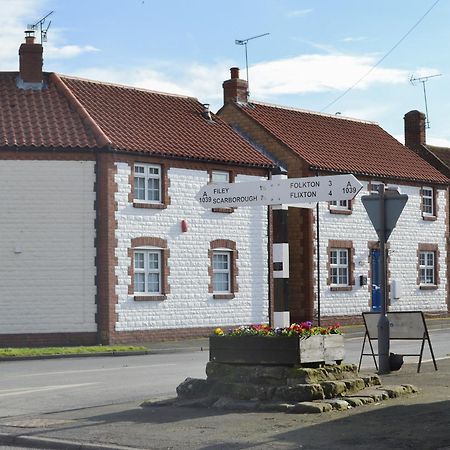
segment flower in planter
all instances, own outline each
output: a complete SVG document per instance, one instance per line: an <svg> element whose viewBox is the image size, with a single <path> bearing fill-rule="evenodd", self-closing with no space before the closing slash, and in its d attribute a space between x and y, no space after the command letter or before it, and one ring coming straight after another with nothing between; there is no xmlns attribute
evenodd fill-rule
<svg viewBox="0 0 450 450"><path fill-rule="evenodd" d="M230 330L225 334L222 329L218 328L215 330L214 334L218 336L252 336L275 337L282 337L297 336L301 338L304 338L315 335L319 335L342 334L339 324L326 327L312 326L312 322L306 321L298 324L294 323L285 328L272 328L266 324L244 325Z"/></svg>

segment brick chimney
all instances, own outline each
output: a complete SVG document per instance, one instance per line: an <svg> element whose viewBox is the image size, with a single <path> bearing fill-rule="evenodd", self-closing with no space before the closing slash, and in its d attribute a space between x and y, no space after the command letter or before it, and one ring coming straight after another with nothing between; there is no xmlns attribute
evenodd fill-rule
<svg viewBox="0 0 450 450"><path fill-rule="evenodd" d="M28 88L37 89L42 88L43 80L43 73L42 69L43 63L43 48L41 44L35 43L34 31L26 31L25 43L22 43L19 49L19 78L18 83L19 87L26 89Z"/></svg>
<svg viewBox="0 0 450 450"><path fill-rule="evenodd" d="M224 104L232 102L248 103L248 82L245 80L239 79L239 68L235 67L230 68L231 75L231 79L227 80L223 82Z"/></svg>
<svg viewBox="0 0 450 450"><path fill-rule="evenodd" d="M425 122L426 118L425 114L421 112L416 110L412 110L405 114L404 118L405 140L405 144L407 147L414 148L426 144L426 139Z"/></svg>

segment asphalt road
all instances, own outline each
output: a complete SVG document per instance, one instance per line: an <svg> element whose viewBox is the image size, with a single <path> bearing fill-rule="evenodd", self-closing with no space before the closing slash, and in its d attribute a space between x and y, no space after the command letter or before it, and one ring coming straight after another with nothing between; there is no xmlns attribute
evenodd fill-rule
<svg viewBox="0 0 450 450"><path fill-rule="evenodd" d="M139 402L146 398L162 398L175 395L175 389L186 377L205 378L205 366L208 359L208 351L197 351L155 354L140 356L116 357L100 357L0 362L0 418L14 417L23 415L62 411L135 401ZM450 353L450 328L439 328L430 332L434 351L437 359L445 357ZM346 362L358 363L362 344L361 333L348 333L346 337ZM420 342L414 342L391 345L392 351L400 353L418 353L420 349ZM372 359L366 356L363 361L363 369L375 371ZM430 353L425 346L424 360L429 359ZM408 357L409 362L417 362L418 357Z"/></svg>

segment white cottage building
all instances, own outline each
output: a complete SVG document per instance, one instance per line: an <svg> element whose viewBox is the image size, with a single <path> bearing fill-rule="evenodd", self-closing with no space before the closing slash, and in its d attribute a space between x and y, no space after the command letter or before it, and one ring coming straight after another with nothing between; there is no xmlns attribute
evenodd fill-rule
<svg viewBox="0 0 450 450"><path fill-rule="evenodd" d="M355 322L361 320L361 312L379 309L380 302L378 261L379 255L378 238L361 202L361 196L375 190L378 183L397 186L410 198L388 242L388 279L390 286L390 310L421 310L429 314L447 315L450 307L448 296L447 240L448 236L448 178L415 152L401 144L375 123L263 103L249 100L247 81L239 79L239 69L231 68L231 79L224 82L224 105L217 114L259 151L287 170L289 177L298 177L350 173L355 175L363 184L363 189L353 201L320 203L317 209L289 208L289 309L292 321L308 320L320 318L325 321ZM275 298L275 308L280 308Z"/></svg>
<svg viewBox="0 0 450 450"><path fill-rule="evenodd" d="M240 182L268 178L272 162L257 151L196 99L42 72L42 46L29 36L20 48L20 72L0 72L0 346L134 342L155 339L173 339L207 333L212 327L269 321L269 257L268 212L266 207L206 210L197 203L194 196L205 184L218 181Z"/></svg>

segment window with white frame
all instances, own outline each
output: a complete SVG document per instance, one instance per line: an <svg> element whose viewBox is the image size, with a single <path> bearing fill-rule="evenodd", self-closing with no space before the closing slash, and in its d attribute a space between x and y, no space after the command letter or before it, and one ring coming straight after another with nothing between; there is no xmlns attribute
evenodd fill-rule
<svg viewBox="0 0 450 450"><path fill-rule="evenodd" d="M134 169L134 199L141 202L156 203L161 203L162 199L161 192L161 165L145 164L135 164Z"/></svg>
<svg viewBox="0 0 450 450"><path fill-rule="evenodd" d="M434 214L434 193L433 188L429 187L422 187L422 212L424 216L433 216Z"/></svg>
<svg viewBox="0 0 450 450"><path fill-rule="evenodd" d="M214 250L212 256L212 266L213 274L212 278L213 292L218 293L231 293L231 252L227 250Z"/></svg>
<svg viewBox="0 0 450 450"><path fill-rule="evenodd" d="M332 286L349 286L349 249L330 249L329 257L330 277L330 282Z"/></svg>
<svg viewBox="0 0 450 450"><path fill-rule="evenodd" d="M329 202L330 208L330 210L349 210L350 208L350 200L341 200L337 201L331 201Z"/></svg>
<svg viewBox="0 0 450 450"><path fill-rule="evenodd" d="M226 171L213 170L211 173L211 182L213 183L226 182L230 182L230 173Z"/></svg>
<svg viewBox="0 0 450 450"><path fill-rule="evenodd" d="M436 285L435 268L435 264L436 260L435 256L435 252L431 251L419 251L419 281L421 285Z"/></svg>
<svg viewBox="0 0 450 450"><path fill-rule="evenodd" d="M135 293L161 294L161 257L162 251L159 249L136 249L134 252L134 289Z"/></svg>

